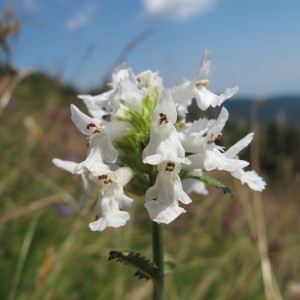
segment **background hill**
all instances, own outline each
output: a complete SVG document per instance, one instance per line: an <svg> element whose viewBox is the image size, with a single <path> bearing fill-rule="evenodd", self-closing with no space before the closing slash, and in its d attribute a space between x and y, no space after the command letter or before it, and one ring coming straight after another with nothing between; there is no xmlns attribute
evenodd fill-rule
<svg viewBox="0 0 300 300"><path fill-rule="evenodd" d="M229 100L224 104L230 112L232 117L237 120L246 118L250 122L251 111L253 114L256 110L257 117L260 123L264 124L275 123L273 122L279 123L283 125L300 125L300 95L296 96L283 95L281 96L277 96L265 98L258 98L254 99L248 98L239 98L237 97L232 100Z"/></svg>

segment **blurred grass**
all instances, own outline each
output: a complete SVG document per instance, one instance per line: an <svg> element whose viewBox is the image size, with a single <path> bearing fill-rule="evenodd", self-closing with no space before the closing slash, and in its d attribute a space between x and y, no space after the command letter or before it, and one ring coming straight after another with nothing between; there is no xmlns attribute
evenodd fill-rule
<svg viewBox="0 0 300 300"><path fill-rule="evenodd" d="M108 253L111 249L133 250L151 258L151 226L141 198L136 199L131 221L124 228L107 230L102 233L91 232L87 224L94 219L93 200L84 210L79 211L76 200L81 192L81 181L51 164L52 157L82 161L86 153L85 138L77 130L70 119L69 105L73 103L84 109L80 101L76 99L77 91L60 83L57 79L36 73L29 76L18 85L10 102L0 116L0 153L1 157L0 176L1 215L0 220L0 283L0 299L151 299L151 282L140 281L133 276L133 270L117 263L107 261ZM255 196L248 188L240 185L226 174L216 173L219 179L234 189L235 198L212 189L210 195L205 197L193 195L193 204L186 206L187 213L165 228L166 252L174 258L177 265L173 273L167 276L166 280L169 299L265 299L260 257L257 245L258 239L256 227L257 217L253 205ZM281 174L285 178L292 178L289 184L283 184L278 180L270 184L262 195L264 210L263 220L267 234L267 253L283 299L300 299L290 290L300 285L300 254L299 186L297 179L289 174ZM233 132L234 140L243 136L243 132Z"/></svg>

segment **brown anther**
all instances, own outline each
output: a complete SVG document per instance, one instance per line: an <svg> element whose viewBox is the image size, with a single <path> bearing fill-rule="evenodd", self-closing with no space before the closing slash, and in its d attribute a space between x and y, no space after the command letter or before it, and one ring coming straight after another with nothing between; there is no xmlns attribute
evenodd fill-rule
<svg viewBox="0 0 300 300"><path fill-rule="evenodd" d="M111 184L112 182L112 180L110 179L108 179L103 182L106 184Z"/></svg>
<svg viewBox="0 0 300 300"><path fill-rule="evenodd" d="M215 143L213 142L217 139L221 139L220 138L222 135L222 133L217 133L219 134L211 134L210 138L212 138L206 142L208 143L206 144L210 144Z"/></svg>
<svg viewBox="0 0 300 300"><path fill-rule="evenodd" d="M104 184L108 184L112 183L112 181L105 173L104 175L100 175L98 176L98 180L102 180Z"/></svg>
<svg viewBox="0 0 300 300"><path fill-rule="evenodd" d="M163 113L159 113L160 118L159 122L159 126L160 125L163 123L167 124L169 121L167 118L166 114Z"/></svg>
<svg viewBox="0 0 300 300"><path fill-rule="evenodd" d="M97 126L93 123L89 123L88 125L87 123L87 129L90 129L90 127L95 127Z"/></svg>
<svg viewBox="0 0 300 300"><path fill-rule="evenodd" d="M172 172L174 171L175 167L175 163L173 162L168 162L166 167L165 170L165 171Z"/></svg>
<svg viewBox="0 0 300 300"><path fill-rule="evenodd" d="M87 124L87 129L90 130L91 128L95 128L95 130L91 133L96 134L94 133L99 133L102 131L98 128L97 128L96 124L92 123L88 123L90 124Z"/></svg>

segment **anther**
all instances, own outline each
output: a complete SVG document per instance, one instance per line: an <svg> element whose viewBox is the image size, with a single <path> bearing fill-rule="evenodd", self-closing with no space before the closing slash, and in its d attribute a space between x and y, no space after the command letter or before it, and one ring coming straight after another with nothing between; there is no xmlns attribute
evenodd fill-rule
<svg viewBox="0 0 300 300"><path fill-rule="evenodd" d="M161 113L159 113L160 118L159 122L159 126L160 125L163 123L167 124L169 121L166 115L167 114Z"/></svg>
<svg viewBox="0 0 300 300"><path fill-rule="evenodd" d="M213 135L212 133L210 137L211 139L207 141L207 144L211 144L215 142L214 141L217 139L221 139L220 138L222 135L222 133L217 133L219 134L214 133Z"/></svg>
<svg viewBox="0 0 300 300"><path fill-rule="evenodd" d="M104 175L100 175L98 176L98 180L101 181L102 180L104 184L108 184L112 183L112 181L105 173Z"/></svg>
<svg viewBox="0 0 300 300"><path fill-rule="evenodd" d="M196 88L197 87L206 86L209 84L209 80L202 80L195 83Z"/></svg>
<svg viewBox="0 0 300 300"><path fill-rule="evenodd" d="M97 126L93 123L89 123L88 125L87 123L87 129L90 129L90 127L95 127Z"/></svg>
<svg viewBox="0 0 300 300"><path fill-rule="evenodd" d="M92 123L88 123L90 124L87 124L87 129L90 130L91 128L95 128L95 129L92 133L94 134L99 133L102 131L98 128L97 128L96 124Z"/></svg>
<svg viewBox="0 0 300 300"><path fill-rule="evenodd" d="M175 167L175 163L173 162L168 162L166 166L165 171L172 172L174 171Z"/></svg>

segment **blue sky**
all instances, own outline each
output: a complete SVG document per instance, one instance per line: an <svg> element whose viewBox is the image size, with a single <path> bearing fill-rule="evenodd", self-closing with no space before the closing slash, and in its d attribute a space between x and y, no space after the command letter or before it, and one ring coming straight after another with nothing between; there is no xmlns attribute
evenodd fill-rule
<svg viewBox="0 0 300 300"><path fill-rule="evenodd" d="M250 1L234 0L90 0L1 0L0 9L8 5L14 6L23 23L22 29L18 37L12 41L13 53L13 62L18 68L34 67L55 74L59 74L66 80L76 84L83 89L95 87L112 68L126 45L141 34L151 29L151 33L144 39L126 56L125 63L137 73L147 69L160 72L166 86L170 87L181 82L183 78L192 79L200 61L204 48L212 51L213 61L210 77L210 89L215 92L221 92L228 87L240 86L239 95L264 96L288 93L293 94L300 94L300 0L254 0Z"/></svg>

